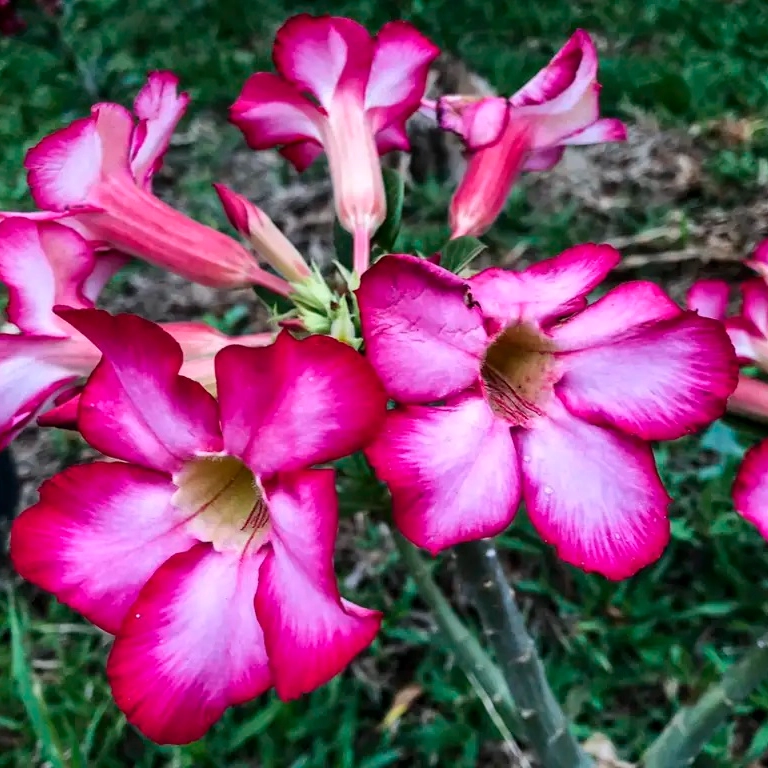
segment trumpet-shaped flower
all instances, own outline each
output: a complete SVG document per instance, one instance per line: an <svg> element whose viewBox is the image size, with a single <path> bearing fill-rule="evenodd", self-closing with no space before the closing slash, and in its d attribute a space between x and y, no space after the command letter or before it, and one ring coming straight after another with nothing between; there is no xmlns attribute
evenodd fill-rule
<svg viewBox="0 0 768 768"><path fill-rule="evenodd" d="M357 292L366 353L397 407L389 411L384 429L366 453L378 476L390 486L396 523L407 538L434 553L456 543L498 534L511 522L522 496L532 523L565 561L614 579L626 578L661 555L669 536L668 497L658 477L649 441L678 438L720 416L736 383L737 367L732 346L720 323L680 309L654 283L628 282L587 307L586 297L616 264L620 255L609 246L582 245L516 273L491 267L466 280L424 260L402 255L385 256L366 273Z"/></svg>
<svg viewBox="0 0 768 768"><path fill-rule="evenodd" d="M77 415L76 395L84 378L90 374L102 355L93 344L66 321L55 308L83 309L92 307L103 286L126 259L115 252L99 253L75 231L58 223L9 217L0 223L0 280L7 288L9 296L7 314L10 323L0 335L0 446L6 445L28 423L41 414L47 425L68 426ZM170 323L163 326L181 345L184 351L184 374L206 383L213 382L213 356L232 340L202 323ZM256 334L237 341L249 345L270 344L270 334Z"/></svg>
<svg viewBox="0 0 768 768"><path fill-rule="evenodd" d="M599 118L598 52L588 34L579 29L545 68L511 97L471 97L451 95L424 104L424 113L432 113L440 126L461 136L469 154L466 171L452 199L450 210L450 224L453 236L480 235L489 229L502 210L513 184L523 170L549 170L561 159L566 145L579 145L625 140L627 131L620 120Z"/></svg>
<svg viewBox="0 0 768 768"><path fill-rule="evenodd" d="M156 325L129 314L111 317L94 310L69 310L65 318L104 355L80 396L79 429L92 446L118 460L71 467L42 485L38 504L22 513L11 529L11 558L21 575L48 591L116 637L106 667L115 700L132 724L158 743L185 743L199 738L227 707L247 701L274 686L282 699L296 698L331 679L373 640L381 615L341 599L332 565L338 513L333 470L309 468L358 450L374 437L385 415L386 397L367 361L344 344L318 335L298 342L284 330L272 346L257 348L229 346L215 357L217 400L199 384L181 375L182 353L179 345Z"/></svg>
<svg viewBox="0 0 768 768"><path fill-rule="evenodd" d="M235 240L193 220L160 200L151 191L152 176L160 166L174 128L186 109L189 96L177 93L177 78L169 72L153 72L134 102L134 114L116 103L101 103L94 106L89 117L82 118L46 137L29 151L25 159L31 196L43 211L28 217L35 219L58 219L76 229L88 239L157 265L204 285L226 287L259 284L285 296L290 290L286 282L260 268L252 255Z"/></svg>
<svg viewBox="0 0 768 768"><path fill-rule="evenodd" d="M417 110L425 90L429 66L440 51L408 23L400 21L387 23L374 38L359 24L347 18L301 14L288 20L277 33L272 55L278 74L257 73L251 76L231 110L231 119L243 132L250 147L257 150L280 146L282 154L300 171L307 168L325 149L332 177L336 209L340 224L355 236L355 268L361 273L368 265L371 236L386 218L386 204L379 155L394 149L409 149L404 122Z"/></svg>

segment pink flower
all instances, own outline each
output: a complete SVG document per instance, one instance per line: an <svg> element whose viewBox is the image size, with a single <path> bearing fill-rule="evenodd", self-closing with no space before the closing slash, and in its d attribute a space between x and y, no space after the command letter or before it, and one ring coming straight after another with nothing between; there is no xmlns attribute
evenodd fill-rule
<svg viewBox="0 0 768 768"><path fill-rule="evenodd" d="M357 292L366 353L397 407L389 412L382 434L365 452L379 477L390 486L396 524L408 539L434 553L456 543L496 535L510 524L522 496L532 523L565 561L615 580L629 576L660 556L669 538L668 497L659 479L649 441L677 438L719 417L736 383L737 368L731 344L719 323L679 309L656 285L646 282L625 283L588 307L586 297L618 262L620 254L609 246L581 245L518 273L491 267L466 281L427 261L404 255L383 256L364 276Z"/></svg>
<svg viewBox="0 0 768 768"><path fill-rule="evenodd" d="M66 127L46 137L28 152L25 162L31 194L37 205L45 210L31 218L58 218L78 230L89 239L160 266L201 284L218 287L233 287L256 283L286 296L290 289L285 281L260 269L253 257L235 240L195 221L159 200L151 191L152 175L160 166L173 130L188 105L187 93L177 94L177 78L169 72L153 72L133 103L136 121L129 111L117 104L103 103L94 106L89 117L76 120Z"/></svg>
<svg viewBox="0 0 768 768"><path fill-rule="evenodd" d="M768 370L768 286L762 278L755 278L741 283L741 293L742 301L740 314L733 317L726 317L730 286L723 280L702 280L695 283L688 292L687 303L689 309L697 311L701 315L723 322L739 359L742 364L756 364L764 370Z"/></svg>
<svg viewBox="0 0 768 768"><path fill-rule="evenodd" d="M26 28L24 21L18 16L18 12L15 0L0 0L0 36L12 36L18 34Z"/></svg>
<svg viewBox="0 0 768 768"><path fill-rule="evenodd" d="M9 298L7 312L12 332L0 333L0 446L6 445L32 420L45 412L41 421L49 425L68 426L76 415L77 399L73 400L84 378L90 375L102 355L92 342L70 325L62 308L81 309L92 307L103 286L125 262L125 257L113 252L97 254L91 245L72 229L54 222L32 221L20 218L8 218L0 223L0 281L7 287ZM213 356L232 340L201 323L171 323L164 326L184 349L184 374L204 382L213 381ZM251 345L270 344L271 335L259 334L237 341Z"/></svg>
<svg viewBox="0 0 768 768"><path fill-rule="evenodd" d="M469 154L467 169L451 201L450 222L453 237L482 234L488 230L502 210L511 189L521 171L549 170L561 159L565 146L626 140L626 129L622 122L615 119L600 119L597 51L588 33L578 30L545 68L510 98L476 98L461 96L444 96L435 103L425 102L425 112L433 111L440 126L462 136Z"/></svg>
<svg viewBox="0 0 768 768"><path fill-rule="evenodd" d="M768 280L768 238L759 243L755 250L751 260L747 260L746 263L759 274L764 280Z"/></svg>
<svg viewBox="0 0 768 768"><path fill-rule="evenodd" d="M81 396L79 425L82 434L94 447L119 461L71 467L42 485L40 501L14 521L10 555L21 576L47 590L116 638L106 668L115 699L131 723L159 743L185 743L201 737L229 706L251 700L274 685L280 698L292 699L327 682L370 644L380 625L380 614L341 599L332 565L338 514L333 469L310 469L363 447L379 429L387 406L385 394L365 359L341 343L319 335L298 341L283 331L273 345L253 349L230 345L215 357L218 402L202 386L179 374L183 355L177 342L152 323L130 315L109 317L92 310L68 311L68 320L104 354Z"/></svg>
<svg viewBox="0 0 768 768"><path fill-rule="evenodd" d="M429 66L440 51L407 22L397 21L386 24L374 39L361 25L347 18L302 14L289 19L278 31L272 55L278 74L256 73L250 77L231 110L231 121L242 130L250 147L259 150L282 145L281 153L300 171L309 166L325 149L332 177L337 215L342 226L353 234L355 243L355 267L360 274L368 266L370 237L386 218L386 205L379 155L394 149L410 149L404 123L418 108L425 89Z"/></svg>

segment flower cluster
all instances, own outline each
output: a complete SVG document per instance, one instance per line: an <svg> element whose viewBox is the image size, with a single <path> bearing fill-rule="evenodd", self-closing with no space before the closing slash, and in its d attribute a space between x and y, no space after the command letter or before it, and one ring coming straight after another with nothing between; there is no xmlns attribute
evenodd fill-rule
<svg viewBox="0 0 768 768"><path fill-rule="evenodd" d="M440 51L407 22L391 22L374 37L350 18L298 15L278 30L273 53L277 73L255 73L245 84L229 115L254 150L276 147L300 171L326 153L339 223L351 236L351 257L329 281L308 263L265 214L234 190L216 184L225 214L243 241L201 225L154 196L151 182L189 101L170 72L150 73L131 110L107 102L33 146L24 162L37 213L0 213L0 278L8 290L8 323L0 337L0 437L6 444L28 423L76 429L105 459L67 469L41 485L40 499L13 524L10 552L17 571L115 637L106 669L117 704L143 733L160 743L184 743L201 737L227 707L250 700L272 687L287 700L326 683L373 641L381 613L341 597L332 563L339 521L334 461L361 451L390 494L394 524L408 540L434 554L454 544L496 535L508 526L522 500L535 527L565 561L615 580L630 576L660 556L669 537L668 497L657 472L650 443L686 435L720 416L737 382L738 366L730 338L719 321L679 307L652 282L625 283L590 304L588 298L621 258L609 245L581 244L517 273L493 267L471 273L478 236L494 224L519 173L552 168L567 146L624 139L624 125L599 115L596 50L587 32L577 31L545 69L511 97L475 99L459 94L423 100L429 67ZM407 121L418 109L464 140L470 161L450 207L451 242L432 258L393 252L376 239L393 219L379 155L408 148ZM132 315L112 315L94 306L111 277L133 256L209 286L267 288L291 306L263 333L233 339L195 322L156 324Z"/></svg>

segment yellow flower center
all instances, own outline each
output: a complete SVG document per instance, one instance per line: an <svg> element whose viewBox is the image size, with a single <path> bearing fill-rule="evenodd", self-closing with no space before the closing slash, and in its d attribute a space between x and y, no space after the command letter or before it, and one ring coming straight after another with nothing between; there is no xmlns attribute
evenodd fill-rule
<svg viewBox="0 0 768 768"><path fill-rule="evenodd" d="M174 505L192 514L188 524L192 534L204 542L211 542L217 551L234 550L242 551L249 545L259 545L269 532L269 512L261 489L253 473L239 459L229 456L211 456L189 460L173 478L177 489L172 499Z"/></svg>

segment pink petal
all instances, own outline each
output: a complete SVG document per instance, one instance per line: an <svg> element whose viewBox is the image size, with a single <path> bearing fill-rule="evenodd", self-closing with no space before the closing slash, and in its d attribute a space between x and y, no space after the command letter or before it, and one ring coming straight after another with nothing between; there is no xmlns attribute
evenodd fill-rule
<svg viewBox="0 0 768 768"><path fill-rule="evenodd" d="M500 97L492 97L480 99L472 99L460 96L446 96L438 100L436 111L439 126L444 130L452 131L461 137L470 151L477 151L498 141L502 135L509 121L510 110L507 99Z"/></svg>
<svg viewBox="0 0 768 768"><path fill-rule="evenodd" d="M429 67L441 51L410 24L404 21L393 21L384 25L376 36L374 50L365 95L365 107L369 114L372 130L376 132L395 122L403 122L418 109L426 88Z"/></svg>
<svg viewBox="0 0 768 768"><path fill-rule="evenodd" d="M554 545L560 558L587 571L595 571L612 580L627 578L654 561L661 555L669 539L669 523L666 515L670 500L659 479L650 447L635 439L582 421L561 410L538 422L533 429L516 432L518 448L523 464L523 495L529 517L544 540Z"/></svg>
<svg viewBox="0 0 768 768"><path fill-rule="evenodd" d="M597 52L589 35L583 30L577 30L545 67L511 97L510 102L516 107L539 105L561 98L568 103L578 100L580 90L597 75Z"/></svg>
<svg viewBox="0 0 768 768"><path fill-rule="evenodd" d="M609 245L584 244L567 249L557 256L534 264L522 272L513 272L498 268L488 268L469 279L473 299L480 304L484 315L504 325L528 321L544 324L585 307L587 294L593 290L620 261L620 253Z"/></svg>
<svg viewBox="0 0 768 768"><path fill-rule="evenodd" d="M173 131L186 110L190 99L186 92L178 93L178 78L173 73L165 71L156 71L149 74L147 82L138 94L134 102L134 111L140 122L141 129L134 133L134 139L131 155L131 168L138 184L146 184L162 159L169 145ZM141 141L136 140L140 135Z"/></svg>
<svg viewBox="0 0 768 768"><path fill-rule="evenodd" d="M34 334L66 337L70 335L65 324L52 312L54 305L61 304L76 308L88 306L89 302L83 294L83 284L95 266L95 258L92 247L79 235L69 228L53 222L37 222L20 218L9 218L0 222L0 279L8 288L8 319L23 331Z"/></svg>
<svg viewBox="0 0 768 768"><path fill-rule="evenodd" d="M171 473L178 470L183 461L202 452L217 452L222 450L216 401L200 384L178 375L183 362L183 353L178 343L156 324L132 315L112 316L101 310L62 310L58 314L99 348L103 356L80 397L79 428L85 438L97 449L109 456Z"/></svg>
<svg viewBox="0 0 768 768"><path fill-rule="evenodd" d="M733 485L733 500L736 511L744 518L755 526L763 537L768 539L768 440L764 440L748 450L739 469Z"/></svg>
<svg viewBox="0 0 768 768"><path fill-rule="evenodd" d="M241 458L258 475L302 469L311 465L331 461L360 449L371 441L381 427L386 412L386 395L367 361L349 346L328 337L312 336L298 341L284 329L272 345L259 348L230 346L218 353L215 360L217 391L226 451Z"/></svg>
<svg viewBox="0 0 768 768"><path fill-rule="evenodd" d="M79 398L82 387L81 386L56 397L54 405L43 413L37 419L37 424L41 427L56 427L62 429L76 430L79 405Z"/></svg>
<svg viewBox="0 0 768 768"><path fill-rule="evenodd" d="M253 601L259 579L260 554L218 553L208 544L199 544L188 551L172 557L154 573L133 604L118 634L107 663L107 672L116 703L130 722L149 738L161 744L183 744L199 739L228 707L251 700L268 689L272 682L265 652L263 634L254 614Z"/></svg>
<svg viewBox="0 0 768 768"><path fill-rule="evenodd" d="M695 311L701 316L721 321L725 320L730 289L728 284L722 280L699 280L692 285L687 294L687 305L690 310Z"/></svg>
<svg viewBox="0 0 768 768"><path fill-rule="evenodd" d="M323 154L323 146L313 140L306 140L293 143L283 147L278 151L282 156L291 163L298 172L302 172L311 165L319 156Z"/></svg>
<svg viewBox="0 0 768 768"><path fill-rule="evenodd" d="M738 359L741 364L749 364L753 362L757 362L762 365L761 360L768 360L765 348L765 339L761 338L758 331L751 322L742 317L727 318L724 325L735 350Z"/></svg>
<svg viewBox="0 0 768 768"><path fill-rule="evenodd" d="M92 115L96 121L96 127L101 141L102 151L102 160L101 167L102 175L129 171L129 161L131 138L134 131L134 122L132 114L121 105L106 102L94 105L91 110Z"/></svg>
<svg viewBox="0 0 768 768"><path fill-rule="evenodd" d="M569 135L561 140L564 145L585 145L601 143L620 142L627 140L627 130L625 124L620 120L613 118L598 119L590 125Z"/></svg>
<svg viewBox="0 0 768 768"><path fill-rule="evenodd" d="M28 172L28 182L33 199L38 206L56 211L61 211L88 203L91 190L100 179L103 153L95 118L89 117L73 121L70 125L46 137L28 151L24 164Z"/></svg>
<svg viewBox="0 0 768 768"><path fill-rule="evenodd" d="M558 164L564 155L565 148L561 146L551 148L535 150L530 152L521 170L530 172L535 171L546 171L550 170Z"/></svg>
<svg viewBox="0 0 768 768"><path fill-rule="evenodd" d="M114 250L106 250L97 252L94 267L82 286L83 295L91 304L95 303L102 290L113 277L130 262L130 258L124 254Z"/></svg>
<svg viewBox="0 0 768 768"><path fill-rule="evenodd" d="M379 154L383 155L393 150L410 151L410 141L404 123L393 123L377 132L375 137L376 145Z"/></svg>
<svg viewBox="0 0 768 768"><path fill-rule="evenodd" d="M489 342L482 324L482 317L475 307L469 305L466 281L427 261L406 255L386 255L364 274L357 295L361 316L361 325L367 356L390 395L398 401L409 403L429 402L460 392L476 381L479 375L481 359Z"/></svg>
<svg viewBox="0 0 768 768"><path fill-rule="evenodd" d="M237 100L230 109L230 119L243 133L249 146L257 150L265 149L284 144L291 144L311 140L319 144L321 140L320 126L324 118L316 106L300 93L293 84L273 74L265 73L256 73L247 80Z"/></svg>
<svg viewBox="0 0 768 768"><path fill-rule="evenodd" d="M60 601L76 610L104 630L114 634L118 631L127 612L145 583L162 563L174 554L187 550L197 542L183 529L184 514L170 504L175 488L168 477L150 470L122 463L96 462L92 464L70 467L41 485L39 502L25 511L14 521L11 537L11 555L15 568L25 579L54 594Z"/></svg>
<svg viewBox="0 0 768 768"><path fill-rule="evenodd" d="M277 32L273 52L273 60L278 71L301 90L310 92L320 103L328 111L339 88L354 92L362 99L371 65L374 48L370 35L364 27L348 18L329 16L312 16L308 14L299 14L289 19Z"/></svg>
<svg viewBox="0 0 768 768"><path fill-rule="evenodd" d="M27 336L23 334L0 334L0 446L7 444L23 427L39 413L48 408L61 393L72 388L80 378L89 375L99 360L98 351L84 339L68 339Z"/></svg>
<svg viewBox="0 0 768 768"><path fill-rule="evenodd" d="M623 331L631 334L651 324L679 317L683 312L658 285L644 281L630 281L622 284L578 314L551 330L551 334L560 350L582 350L615 341L617 334Z"/></svg>
<svg viewBox="0 0 768 768"><path fill-rule="evenodd" d="M731 342L721 323L688 311L671 319L631 329L614 322L614 340L559 357L565 373L557 386L560 397L572 413L591 422L615 427L646 440L673 440L711 423L725 412L726 402L737 383L738 367Z"/></svg>
<svg viewBox="0 0 768 768"><path fill-rule="evenodd" d="M255 603L256 613L264 632L264 639L278 695L285 700L296 698L324 684L340 672L373 641L381 622L381 614L344 601L340 597L334 571L333 560L338 518L333 470L313 470L279 477L265 485L273 532L271 547L261 568Z"/></svg>
<svg viewBox="0 0 768 768"><path fill-rule="evenodd" d="M509 525L520 503L520 486L517 456L508 426L496 418L482 397L472 394L458 398L439 408L413 406L389 411L384 429L365 453L380 479L387 484L392 494L394 522L406 538L434 554L458 543L496 535Z"/></svg>
<svg viewBox="0 0 768 768"><path fill-rule="evenodd" d="M743 282L740 289L743 297L742 310L743 317L755 327L761 336L768 337L768 286L762 279L757 278Z"/></svg>

